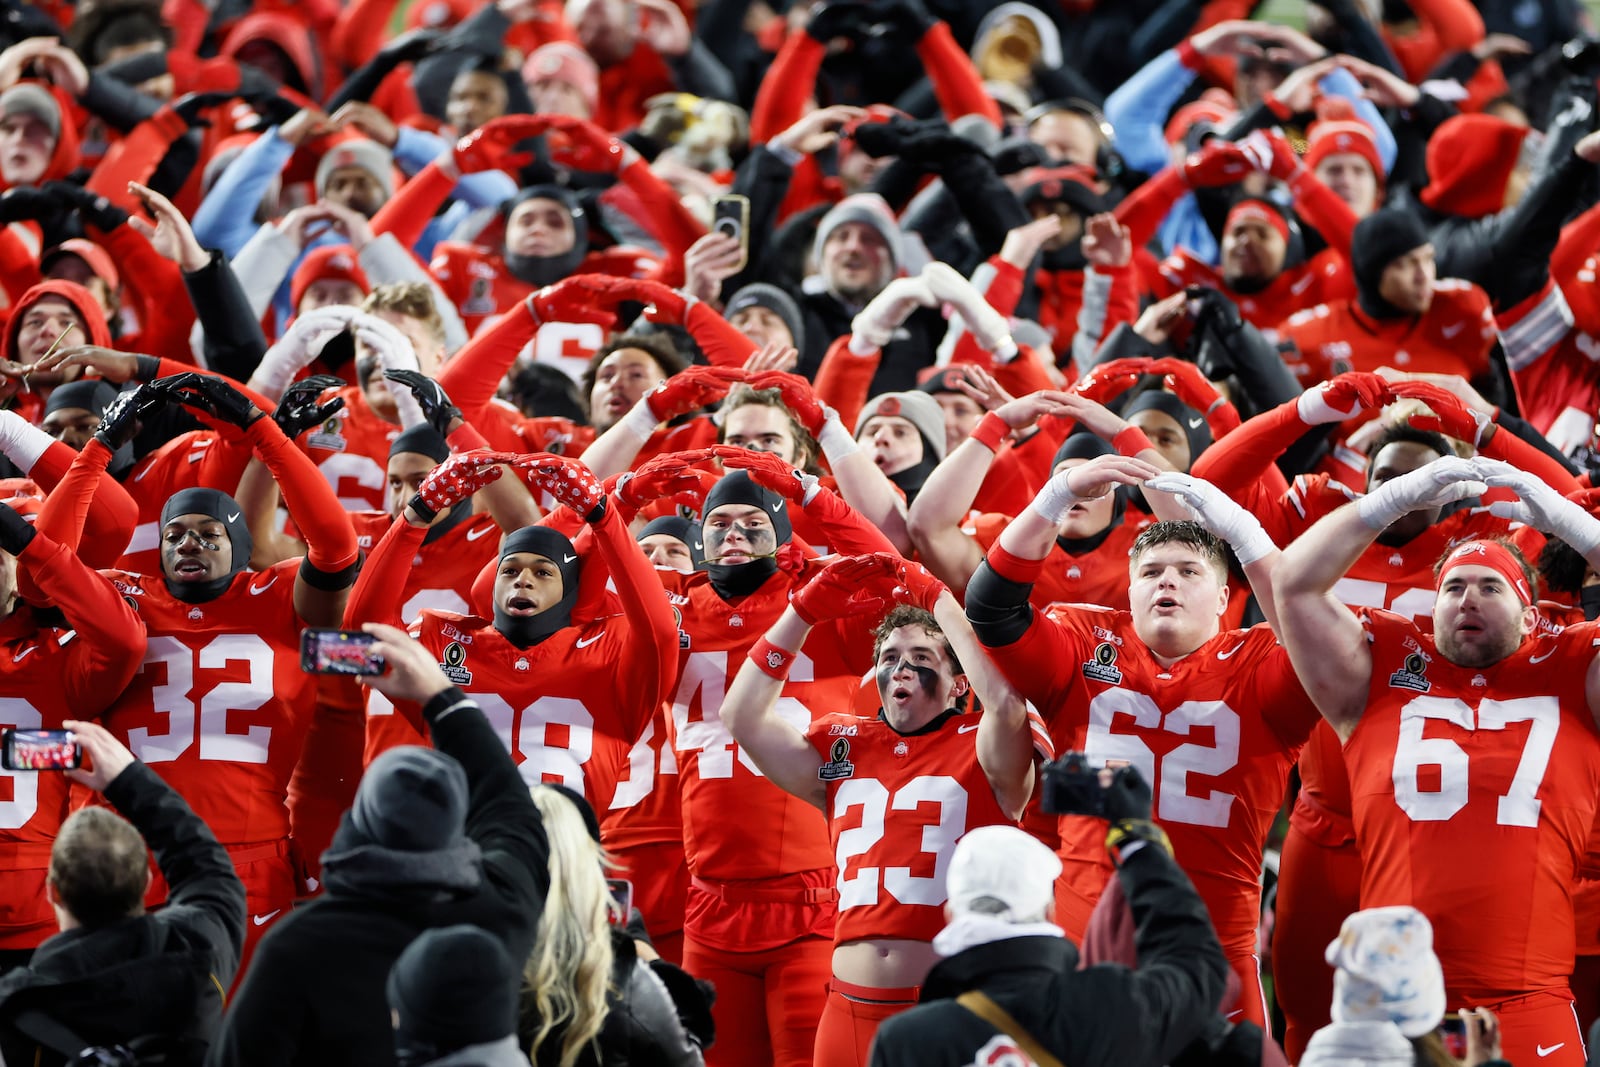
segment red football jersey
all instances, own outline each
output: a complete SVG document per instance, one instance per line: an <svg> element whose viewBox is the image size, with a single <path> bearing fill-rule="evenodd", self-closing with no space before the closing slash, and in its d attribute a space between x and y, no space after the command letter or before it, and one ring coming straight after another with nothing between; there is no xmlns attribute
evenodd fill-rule
<svg viewBox="0 0 1600 1067"><path fill-rule="evenodd" d="M619 796L626 798L633 769L632 752L662 699L658 678L634 667L635 641L649 637L635 634L620 615L562 629L537 645L519 649L484 619L426 609L411 629L448 677L479 704L529 783L556 782L583 793L597 813L608 811ZM369 690L368 717L396 717L394 705L374 690ZM416 726L420 721L420 708L404 707L399 710ZM409 743L422 743L420 733Z"/></svg>
<svg viewBox="0 0 1600 1067"><path fill-rule="evenodd" d="M1161 261L1157 277L1149 280L1154 291L1161 296L1169 295L1193 284L1218 289L1235 302L1243 319L1260 329L1269 340L1276 340L1276 327L1296 312L1320 304L1355 296L1354 287L1345 258L1331 249L1326 249L1302 264L1284 269L1263 289L1249 293L1234 292L1227 286L1218 270L1181 248Z"/></svg>
<svg viewBox="0 0 1600 1067"><path fill-rule="evenodd" d="M1600 733L1586 701L1584 682L1597 642L1595 624L1530 637L1508 658L1483 669L1453 665L1437 651L1432 637L1407 620L1383 611L1363 611L1373 664L1366 709L1345 745L1358 841L1364 858L1361 907L1410 904L1429 915L1452 1009L1538 991L1565 991L1574 963L1573 891L1577 868L1586 848L1600 793Z"/></svg>
<svg viewBox="0 0 1600 1067"><path fill-rule="evenodd" d="M59 629L41 624L31 609L22 603L0 626L0 727L22 729L61 729L63 720L96 718L137 669L146 643L142 624L109 583L83 566L59 545L44 586L78 628ZM49 865L51 845L69 808L69 781L63 774L0 770L0 949L32 948L58 931L55 914L44 894L45 873ZM70 589L56 587L50 578L72 583Z"/></svg>
<svg viewBox="0 0 1600 1067"><path fill-rule="evenodd" d="M215 431L201 430L182 434L166 443L135 466L121 483L138 505L137 524L125 553L117 562L117 569L131 574L160 574L160 516L167 499L184 489L200 487L213 488L234 495L240 478L251 457L249 446L226 444Z"/></svg>
<svg viewBox="0 0 1600 1067"><path fill-rule="evenodd" d="M1354 299L1323 303L1290 316L1278 333L1293 343L1299 357L1285 356L1285 362L1305 388L1349 371L1371 372L1386 366L1409 372L1456 375L1471 379L1489 372L1489 354L1499 336L1488 295L1472 283L1453 278L1436 281L1432 303L1425 314L1394 319L1375 319L1362 310Z"/></svg>
<svg viewBox="0 0 1600 1067"><path fill-rule="evenodd" d="M978 712L950 715L931 731L901 735L879 716L832 714L814 720L805 736L825 762L819 773L826 779L828 826L838 870L838 918L835 937L839 943L876 938L898 938L929 941L945 926L946 878L955 843L978 826L1015 823L1000 808L976 757Z"/></svg>
<svg viewBox="0 0 1600 1067"><path fill-rule="evenodd" d="M336 390L333 395L345 399L345 407L295 439L297 446L315 463L347 511L388 510L387 466L390 445L401 432L401 426L381 419L367 403L361 387L351 385Z"/></svg>
<svg viewBox="0 0 1600 1067"><path fill-rule="evenodd" d="M224 845L277 841L290 833L286 791L301 749L314 701L314 678L300 668L300 634L304 625L294 609L293 592L301 560L296 557L259 572L240 572L222 595L206 603L190 605L172 596L161 578L112 572L108 575L144 619L150 638L141 671L102 717L103 724L186 799Z"/></svg>
<svg viewBox="0 0 1600 1067"><path fill-rule="evenodd" d="M771 784L735 742L721 720L722 699L752 647L786 609L791 590L804 583L780 571L750 595L730 604L716 594L705 575L658 571L680 613L687 644L681 654L680 682L673 700L672 715L683 802L684 843L691 873L701 878L732 881L765 878L834 866L826 822L814 807ZM871 636L862 629L851 639L840 626L822 625L813 630L794 661L776 712L798 730L808 730L819 709L848 706L860 675L870 666ZM818 566L809 563L806 578Z"/></svg>
<svg viewBox="0 0 1600 1067"><path fill-rule="evenodd" d="M1117 610L1127 610L1129 580L1128 561L1134 540L1154 519L1130 508L1101 544L1080 555L1070 555L1057 544L1053 544L1030 597L1030 603L1040 611L1053 603L1073 603L1103 606ZM984 514L973 519L962 527L987 553L1013 518L998 514Z"/></svg>
<svg viewBox="0 0 1600 1067"><path fill-rule="evenodd" d="M1248 959L1255 950L1263 843L1282 801L1290 767L1319 717L1268 627L1223 632L1169 668L1162 668L1136 634L1129 613L1059 605L1035 619L1021 640L988 651L1021 694L1044 712L1056 751L1084 750L1094 765L1121 759L1137 766L1154 791L1154 817L1170 835L1175 857L1197 886L1230 960ZM1103 845L1105 823L1088 817L1065 817L1061 823L1063 875L1058 885L1058 923L1077 939L1111 871Z"/></svg>

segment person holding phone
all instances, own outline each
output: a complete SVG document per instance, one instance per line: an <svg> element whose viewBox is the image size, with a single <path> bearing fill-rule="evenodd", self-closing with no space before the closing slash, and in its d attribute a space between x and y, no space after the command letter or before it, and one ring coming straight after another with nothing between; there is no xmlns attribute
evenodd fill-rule
<svg viewBox="0 0 1600 1067"><path fill-rule="evenodd" d="M76 784L101 796L110 807L87 807L63 822L53 844L43 894L61 932L40 945L29 964L0 977L0 1053L6 1063L62 1064L86 1048L125 1044L138 1037L173 1054L172 1062L197 1063L220 1026L225 990L238 968L245 929L245 891L226 850L180 794L134 756L111 732L95 723L69 719L64 723L81 741L87 765L64 774ZM150 851L168 884L166 907L147 915L144 899L151 880Z"/></svg>
<svg viewBox="0 0 1600 1067"><path fill-rule="evenodd" d="M68 719L98 716L138 672L146 644L144 622L109 580L87 567L65 546L28 523L14 508L0 504L0 694L0 726L23 729L58 729ZM0 972L26 962L33 949L56 931L55 919L44 892L52 842L67 814L68 782L62 774L6 769L0 776L9 780L9 800L0 805ZM18 595L19 571L65 616L64 624L53 621Z"/></svg>

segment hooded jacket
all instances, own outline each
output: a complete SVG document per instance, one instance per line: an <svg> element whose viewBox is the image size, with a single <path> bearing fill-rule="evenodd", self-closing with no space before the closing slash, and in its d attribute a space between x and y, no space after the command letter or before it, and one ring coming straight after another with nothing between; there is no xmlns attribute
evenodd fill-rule
<svg viewBox="0 0 1600 1067"><path fill-rule="evenodd" d="M60 280L47 280L34 285L22 295L7 321L3 348L0 353L5 359L16 360L18 339L26 312L31 306L48 297L54 297L64 300L72 306L82 320L89 336L85 338L68 338L66 343L111 347L113 342L101 308L89 291L76 283Z"/></svg>
<svg viewBox="0 0 1600 1067"><path fill-rule="evenodd" d="M80 154L81 144L74 118L75 101L62 89L50 83L28 82L48 92L59 110L59 129L54 149L43 174L36 184L41 185L46 181L64 179L80 165ZM0 192L12 187L0 176Z"/></svg>
<svg viewBox="0 0 1600 1067"><path fill-rule="evenodd" d="M168 905L161 910L94 929L78 928L59 934L40 945L27 967L10 972L0 982L0 1050L9 1063L34 1063L38 1043L25 1037L17 1027L17 1015L34 1008L91 1044L117 1044L142 1036L160 1036L185 1042L188 1053L176 1062L195 1064L220 1025L224 990L234 978L244 936L245 893L226 851L180 796L144 765L136 761L107 786L104 795L136 828L153 849L170 888ZM45 1050L36 1062L57 1065L67 1058Z"/></svg>

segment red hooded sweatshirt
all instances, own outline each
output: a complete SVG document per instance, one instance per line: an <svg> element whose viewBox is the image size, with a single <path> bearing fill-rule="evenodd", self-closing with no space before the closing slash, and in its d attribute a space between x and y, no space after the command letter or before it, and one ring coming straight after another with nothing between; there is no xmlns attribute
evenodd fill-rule
<svg viewBox="0 0 1600 1067"><path fill-rule="evenodd" d="M19 335L28 309L47 297L59 298L70 304L78 315L88 337L69 336L62 344L90 344L110 348L112 344L110 332L99 305L87 289L75 283L62 280L48 280L33 286L25 292L11 313L5 328L4 341L0 356L8 360L18 361ZM37 423L42 413L45 395L32 391L24 391L15 398L15 410L30 422Z"/></svg>

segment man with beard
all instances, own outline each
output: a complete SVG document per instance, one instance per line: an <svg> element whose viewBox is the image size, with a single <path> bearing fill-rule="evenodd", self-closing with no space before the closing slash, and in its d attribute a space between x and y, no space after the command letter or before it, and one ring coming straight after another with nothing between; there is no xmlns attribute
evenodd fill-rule
<svg viewBox="0 0 1600 1067"><path fill-rule="evenodd" d="M601 252L592 249L588 216L571 190L549 184L525 187L503 205L504 240L498 249L448 240L436 246L428 269L455 304L472 333L489 317L506 312L535 290L578 273L610 273L639 277L666 277L681 271L681 255L706 231L681 205L674 190L654 174L637 152L590 123L564 116L510 115L494 119L467 136L412 178L373 220L374 233L392 232L407 248L416 246L427 223L463 174L519 166L512 147L525 140L545 134L562 145L560 159L580 171L612 174L640 200L647 215L640 219L665 250L660 259L640 249L620 247ZM535 344L536 359L547 348L581 359L598 348L603 335L591 330L588 335L561 334Z"/></svg>
<svg viewBox="0 0 1600 1067"><path fill-rule="evenodd" d="M1286 550L1274 581L1280 631L1296 672L1343 745L1350 778L1355 834L1363 859L1360 906L1413 905L1433 918L1435 948L1445 976L1447 1011L1487 1006L1499 1020L1505 1056L1514 1061L1576 1067L1586 1061L1569 985L1574 959L1573 885L1593 826L1600 780L1600 670L1593 623L1553 632L1540 628L1535 580L1519 553L1500 540L1474 539L1455 546L1439 561L1431 633L1408 617L1370 608L1352 613L1333 592L1337 582L1380 533L1409 513L1507 488L1517 498L1490 505L1496 515L1529 524L1575 547L1592 568L1600 559L1600 522L1524 471L1494 460L1448 457L1429 463L1328 515Z"/></svg>
<svg viewBox="0 0 1600 1067"><path fill-rule="evenodd" d="M189 488L168 499L161 517L161 574L149 576L110 571L152 635L141 672L105 713L101 721L147 764L181 792L227 847L246 887L251 921L245 958L270 925L290 908L299 891L285 797L312 712L313 678L300 669L300 630L305 626L336 626L360 562L354 532L327 483L273 421L241 393L219 377L189 373L142 387L237 430L282 487L284 501L308 548L305 558L285 561L260 572L249 571L252 540L238 501L216 489ZM109 451L90 445L58 491L72 494L109 458ZM161 900L165 886L156 887L151 898Z"/></svg>

